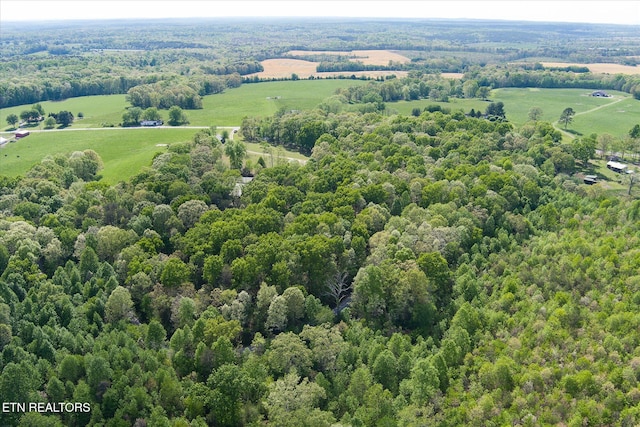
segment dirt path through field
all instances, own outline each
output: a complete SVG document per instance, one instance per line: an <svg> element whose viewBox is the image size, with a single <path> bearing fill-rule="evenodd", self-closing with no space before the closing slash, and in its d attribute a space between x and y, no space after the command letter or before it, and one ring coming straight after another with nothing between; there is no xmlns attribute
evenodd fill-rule
<svg viewBox="0 0 640 427"><path fill-rule="evenodd" d="M612 106L626 99L626 98L622 97L616 99L612 102L595 107L589 110L584 111L580 112L574 114L574 117L580 115L588 114L598 110ZM563 129L558 127L560 121L556 121L552 123L554 127L565 135L571 137L569 138L574 139L577 137Z"/></svg>

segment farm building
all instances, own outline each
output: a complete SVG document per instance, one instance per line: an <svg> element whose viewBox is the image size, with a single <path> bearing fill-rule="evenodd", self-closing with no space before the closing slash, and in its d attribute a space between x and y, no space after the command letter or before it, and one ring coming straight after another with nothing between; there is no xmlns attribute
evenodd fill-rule
<svg viewBox="0 0 640 427"><path fill-rule="evenodd" d="M25 137L31 134L29 133L31 132L23 130L19 130L15 132L15 138L17 139Z"/></svg>
<svg viewBox="0 0 640 427"><path fill-rule="evenodd" d="M144 126L150 127L157 126L161 126L163 125L163 121L161 120L145 120L139 123L141 124L139 125Z"/></svg>
<svg viewBox="0 0 640 427"><path fill-rule="evenodd" d="M0 138L0 148L4 147L9 141L8 139L1 137Z"/></svg>
<svg viewBox="0 0 640 427"><path fill-rule="evenodd" d="M597 176L595 175L586 175L583 180L584 183L590 185L596 184L597 182Z"/></svg>
<svg viewBox="0 0 640 427"><path fill-rule="evenodd" d="M607 92L602 91L598 90L600 91L595 91L591 93L591 96L596 97L607 97L611 96L606 93Z"/></svg>
<svg viewBox="0 0 640 427"><path fill-rule="evenodd" d="M613 161L609 161L608 163L607 161L607 168L615 172L622 173L628 172L627 171L627 165L622 163Z"/></svg>

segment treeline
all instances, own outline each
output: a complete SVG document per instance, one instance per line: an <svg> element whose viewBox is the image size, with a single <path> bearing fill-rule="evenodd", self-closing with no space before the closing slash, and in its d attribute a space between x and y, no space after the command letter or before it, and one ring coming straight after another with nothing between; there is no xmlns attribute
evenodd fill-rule
<svg viewBox="0 0 640 427"><path fill-rule="evenodd" d="M256 61L249 62L238 62L230 64L202 65L201 68L205 74L225 75L229 75L237 73L241 76L264 71L264 68L260 62Z"/></svg>
<svg viewBox="0 0 640 427"><path fill-rule="evenodd" d="M530 69L531 67L509 66L505 67L474 67L465 73L465 79L473 79L481 86L489 86L494 88L511 87L567 88L575 88L615 90L632 94L636 99L640 99L640 77L636 75L614 74L604 74L584 73Z"/></svg>
<svg viewBox="0 0 640 427"><path fill-rule="evenodd" d="M69 98L82 96L122 94L134 87L152 80L153 76L142 77L140 76L116 77L106 76L95 76L65 80L51 79L33 79L27 82L16 82L4 80L0 81L0 108L29 104L50 100L57 101Z"/></svg>
<svg viewBox="0 0 640 427"><path fill-rule="evenodd" d="M360 61L325 61L318 64L316 68L316 72L340 72L347 71L345 72L358 71L373 71L394 70L398 70L402 69L402 64L398 64L399 66L390 67L390 66L381 65L365 64Z"/></svg>
<svg viewBox="0 0 640 427"><path fill-rule="evenodd" d="M185 84L177 84L174 82L160 82L154 84L140 85L130 89L127 93L126 100L134 107L145 109L153 107L163 109L168 109L173 106L177 106L186 109L202 109L202 101L198 92L191 87Z"/></svg>

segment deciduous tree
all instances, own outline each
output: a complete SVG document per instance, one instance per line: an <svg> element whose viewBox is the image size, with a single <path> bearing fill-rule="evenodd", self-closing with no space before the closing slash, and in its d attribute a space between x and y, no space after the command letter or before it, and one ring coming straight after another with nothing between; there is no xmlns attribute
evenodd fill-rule
<svg viewBox="0 0 640 427"><path fill-rule="evenodd" d="M573 120L574 115L575 117L575 111L570 107L563 109L563 111L559 119L559 122L564 124L564 128L567 129L568 124L570 124Z"/></svg>

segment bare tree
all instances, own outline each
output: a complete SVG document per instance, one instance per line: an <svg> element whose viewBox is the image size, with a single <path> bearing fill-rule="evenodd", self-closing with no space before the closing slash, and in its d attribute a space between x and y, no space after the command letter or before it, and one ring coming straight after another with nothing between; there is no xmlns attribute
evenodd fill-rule
<svg viewBox="0 0 640 427"><path fill-rule="evenodd" d="M337 272L335 275L327 279L326 284L327 290L324 295L333 299L336 308L339 308L344 299L348 297L352 289L352 283L347 283L347 272Z"/></svg>

